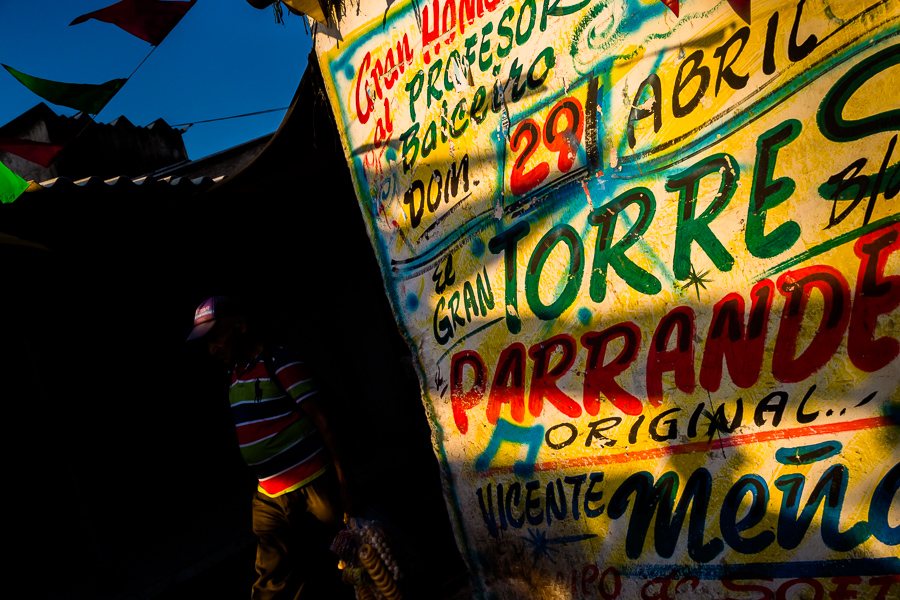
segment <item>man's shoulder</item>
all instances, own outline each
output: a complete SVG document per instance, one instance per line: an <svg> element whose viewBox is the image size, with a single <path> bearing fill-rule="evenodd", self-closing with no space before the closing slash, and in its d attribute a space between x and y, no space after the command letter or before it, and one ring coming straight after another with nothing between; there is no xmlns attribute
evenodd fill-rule
<svg viewBox="0 0 900 600"><path fill-rule="evenodd" d="M298 354L289 347L273 345L264 352L264 358L269 375L295 400L299 401L312 396L317 392L317 385L308 364L304 362Z"/></svg>
<svg viewBox="0 0 900 600"><path fill-rule="evenodd" d="M280 344L275 344L267 346L263 353L264 360L279 368L289 364L298 363L302 364L305 362L299 353L294 349L286 345Z"/></svg>

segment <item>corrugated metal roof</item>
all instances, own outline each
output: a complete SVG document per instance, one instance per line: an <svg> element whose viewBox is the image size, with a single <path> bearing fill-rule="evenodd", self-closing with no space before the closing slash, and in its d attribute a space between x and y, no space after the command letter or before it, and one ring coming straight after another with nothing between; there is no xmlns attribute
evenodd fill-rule
<svg viewBox="0 0 900 600"><path fill-rule="evenodd" d="M31 182L26 192L38 192L50 189L60 190L75 187L85 188L104 187L128 188L133 187L149 188L158 186L163 187L195 187L200 191L224 179L224 175L213 178L204 176L192 179L185 177L178 177L174 178L168 177L158 179L145 176L134 178L119 176L107 179L93 176L77 180L61 177L52 179L39 183Z"/></svg>
<svg viewBox="0 0 900 600"><path fill-rule="evenodd" d="M97 122L80 113L72 117L57 114L42 102L0 128L3 137L19 138L58 145L63 147L49 167L42 167L22 157L0 150L0 157L8 168L25 179L41 182L57 176L80 178L92 175L108 178L118 175L136 177L188 159L182 136L183 130L170 127L163 119L158 119L146 126L136 126L123 115L107 123Z"/></svg>

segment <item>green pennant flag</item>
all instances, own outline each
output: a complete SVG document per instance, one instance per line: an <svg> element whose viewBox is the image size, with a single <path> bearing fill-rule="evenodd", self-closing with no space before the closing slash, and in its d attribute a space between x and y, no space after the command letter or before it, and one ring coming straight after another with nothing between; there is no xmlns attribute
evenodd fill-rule
<svg viewBox="0 0 900 600"><path fill-rule="evenodd" d="M29 185L26 181L6 167L0 162L0 203L6 204L15 201L24 191Z"/></svg>
<svg viewBox="0 0 900 600"><path fill-rule="evenodd" d="M4 64L2 66L14 77L35 94L54 104L65 106L90 114L98 114L103 108L125 83L128 79L115 79L102 84L77 84L58 82L31 76L20 72Z"/></svg>

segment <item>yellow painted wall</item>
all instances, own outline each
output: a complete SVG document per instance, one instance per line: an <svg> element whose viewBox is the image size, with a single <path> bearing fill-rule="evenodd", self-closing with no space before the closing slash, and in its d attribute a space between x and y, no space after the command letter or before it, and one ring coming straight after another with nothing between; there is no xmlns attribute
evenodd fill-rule
<svg viewBox="0 0 900 600"><path fill-rule="evenodd" d="M459 544L483 598L900 598L900 428L900 147L900 3L884 1L688 1L668 6L655 0L400 0L387 9L367 3L337 24L342 40L318 39L319 59L365 219L398 323L413 351Z"/></svg>

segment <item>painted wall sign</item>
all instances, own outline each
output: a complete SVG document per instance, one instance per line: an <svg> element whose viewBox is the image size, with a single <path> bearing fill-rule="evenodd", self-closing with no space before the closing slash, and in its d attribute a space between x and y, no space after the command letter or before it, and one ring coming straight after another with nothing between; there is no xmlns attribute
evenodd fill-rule
<svg viewBox="0 0 900 600"><path fill-rule="evenodd" d="M342 41L318 39L319 58L365 218L398 323L414 352L459 545L485 598L714 598L753 599L900 598L900 112L900 1L720 0L400 0L389 6L351 6L341 24Z"/></svg>

